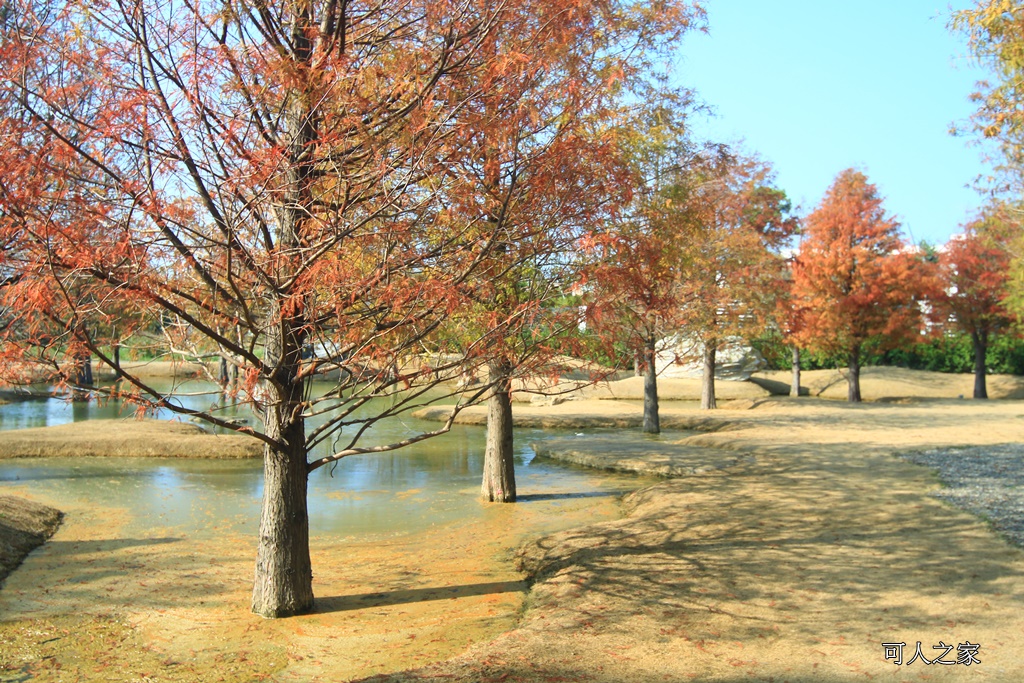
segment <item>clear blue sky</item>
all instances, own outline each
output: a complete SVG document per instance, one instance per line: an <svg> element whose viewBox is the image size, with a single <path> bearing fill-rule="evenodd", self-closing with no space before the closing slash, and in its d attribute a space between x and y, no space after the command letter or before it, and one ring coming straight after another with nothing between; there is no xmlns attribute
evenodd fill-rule
<svg viewBox="0 0 1024 683"><path fill-rule="evenodd" d="M968 186L987 168L977 147L969 146L967 139L948 134L951 123L964 121L974 109L967 98L983 73L971 64L964 40L946 29L951 11L945 0L866 0L859 2L834 2L830 0L706 0L709 34L687 34L674 73L676 81L696 89L699 98L717 110L715 118L694 120L696 135L726 142L743 141L743 149L758 153L776 167L779 183L805 216L817 205L837 174L850 166L862 170L879 189L888 212L898 217L908 237L942 244L981 205L982 197ZM970 7L970 0L955 0L953 9Z"/></svg>

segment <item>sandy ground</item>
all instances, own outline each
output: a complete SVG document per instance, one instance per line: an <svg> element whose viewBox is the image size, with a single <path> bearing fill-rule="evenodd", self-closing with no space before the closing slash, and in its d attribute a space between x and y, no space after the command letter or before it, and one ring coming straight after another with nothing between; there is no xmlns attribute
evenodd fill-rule
<svg viewBox="0 0 1024 683"><path fill-rule="evenodd" d="M867 401L912 398L969 398L973 396L974 378L972 374L952 374L887 367L868 367L861 370L861 386L862 398ZM802 393L810 396L843 400L847 398L848 387L846 369L802 371L801 376ZM1009 375L989 375L986 380L989 399L1024 399L1024 377ZM790 371L771 371L754 374L753 381L775 394L789 395L792 375Z"/></svg>
<svg viewBox="0 0 1024 683"><path fill-rule="evenodd" d="M586 451L597 466L632 460L634 469L671 467L675 477L627 497L624 517L584 526L585 510L563 531L536 536L517 552L518 572L504 550L521 541L494 531L524 528L517 506L498 506L486 523L360 547L314 543L318 613L269 623L247 614L247 586L237 578L251 572L252 538L214 545L182 539L125 537L117 531L127 511L74 509L54 539L32 554L0 593L0 681L140 680L413 681L810 681L1024 680L1024 551L1006 544L983 522L928 495L939 485L930 471L892 457L898 451L938 446L1019 442L1024 438L1024 402L924 398L910 385L902 393L916 400L853 405L813 398L738 399L740 409L702 413L689 402L663 403L663 422L681 430L647 438L634 430L592 432L597 425L631 423L641 408L633 402L585 399L554 406L516 405L517 419L577 421L582 437L548 445L550 456ZM944 665L909 661L919 640L928 660L942 654L939 641L952 645L979 644L977 665ZM886 659L882 643L905 642L903 666Z"/></svg>
<svg viewBox="0 0 1024 683"><path fill-rule="evenodd" d="M568 392L556 400L566 399L643 400L644 379L640 377L628 377L623 379L588 384L581 381L556 385L553 391L563 391ZM701 380L688 378L659 378L658 384L660 400L701 400ZM720 400L764 398L772 394L771 389L750 381L730 381L718 380L716 384L716 395ZM541 395L524 392L513 394L513 400L546 404L552 403L551 399ZM777 393L783 391L781 383L778 383ZM551 387L544 391L552 392ZM575 387L579 388L574 391L569 391Z"/></svg>
<svg viewBox="0 0 1024 683"><path fill-rule="evenodd" d="M253 438L236 434L213 434L197 425L151 419L126 419L95 420L45 427L0 431L0 458L61 457L158 457L191 458L253 458L262 456L262 443Z"/></svg>
<svg viewBox="0 0 1024 683"><path fill-rule="evenodd" d="M938 487L931 471L893 458L896 451L953 445L1019 442L1024 436L1024 405L1017 402L919 398L908 403L848 404L811 398L775 398L743 411L718 411L711 419L690 407L662 406L668 421L716 430L634 438L627 449L624 435L588 434L547 444L551 456L587 452L597 467L642 458L644 440L651 440L651 465L690 468L690 472L627 498L628 517L546 537L523 548L518 560L533 582L527 610L518 628L443 664L371 681L703 681L1024 680L1024 552L1007 544L979 520L927 495ZM973 666L909 663L919 641L929 661L945 653L939 642L954 646L947 661L957 661L957 645L981 645ZM542 412L584 415L588 406L583 402L544 408ZM884 643L905 643L902 667L887 658ZM541 409L518 408L524 419L540 419ZM595 427L579 418L582 430Z"/></svg>
<svg viewBox="0 0 1024 683"><path fill-rule="evenodd" d="M432 527L420 534L381 533L371 538L312 537L311 546L317 609L313 615L268 622L248 612L256 534L218 533L215 538L186 538L139 521L131 510L94 504L88 500L40 499L29 481L4 481L2 490L65 510L66 520L52 540L31 553L0 590L0 681L188 681L341 681L443 660L515 626L528 588L510 558L512 549L528 539L600 519L619 518L619 503L613 495L569 497L569 501L538 499L517 506L488 506L481 518ZM202 508L195 515L209 517Z"/></svg>

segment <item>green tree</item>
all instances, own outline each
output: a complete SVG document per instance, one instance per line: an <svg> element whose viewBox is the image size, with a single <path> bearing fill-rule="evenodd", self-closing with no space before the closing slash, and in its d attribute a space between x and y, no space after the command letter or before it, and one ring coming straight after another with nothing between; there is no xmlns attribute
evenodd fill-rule
<svg viewBox="0 0 1024 683"><path fill-rule="evenodd" d="M992 74L992 78L978 83L978 88L971 98L978 106L972 118L973 132L982 139L995 142L999 152L996 169L1004 187L1018 196L1024 188L1024 109L1021 105L1024 101L1024 5L1006 0L976 0L974 7L954 12L950 25L951 29L967 36L971 50L976 60Z"/></svg>

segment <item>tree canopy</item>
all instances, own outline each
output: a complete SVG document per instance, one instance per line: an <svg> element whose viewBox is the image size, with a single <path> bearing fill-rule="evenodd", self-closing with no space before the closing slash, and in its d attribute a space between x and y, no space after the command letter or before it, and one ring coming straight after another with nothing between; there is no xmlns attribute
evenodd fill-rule
<svg viewBox="0 0 1024 683"><path fill-rule="evenodd" d="M486 360L481 351L517 318L505 316L470 339L449 332L475 308L494 272L534 259L522 228L542 234L568 213L563 195L543 190L560 174L579 182L565 186L577 194L603 192L579 175L580 148L571 142L585 120L596 131L611 99L654 63L699 16L699 9L685 2L617 1L569 4L545 0L463 2L403 0L285 2L270 5L230 2L39 2L11 0L3 12L0 161L7 172L0 181L0 306L2 310L0 376L77 383L67 361L89 354L118 374L120 385L96 389L150 407L163 407L230 429L246 431L264 443L265 489L252 609L267 617L308 611L313 604L305 491L309 471L352 454L390 449L443 431L413 434L395 443L367 445L363 437L374 422L422 403L426 391ZM176 351L221 356L239 372L238 396L260 413L262 425L242 428L212 411L187 410L124 367L112 351L119 340L146 326L160 328ZM328 369L341 379L329 391L313 395L309 380ZM515 184L531 188L528 206L521 195L501 194ZM515 209L516 220L495 220L495 210ZM459 402L477 400L486 386Z"/></svg>
<svg viewBox="0 0 1024 683"><path fill-rule="evenodd" d="M1024 111L1020 104L1024 101L1024 8L1018 3L1001 0L978 0L973 7L954 12L950 25L952 29L966 35L969 46L977 61L992 73L993 78L978 83L978 90L970 97L978 106L972 118L973 131L982 139L996 141L1001 158L997 160L997 169L1000 173L1002 185L1018 193L1024 188Z"/></svg>
<svg viewBox="0 0 1024 683"><path fill-rule="evenodd" d="M801 326L793 335L802 347L845 355L849 369L849 401L860 401L859 376L861 351L869 342L880 349L918 336L923 320L919 302L928 291L922 263L901 239L897 221L886 213L876 187L859 171L848 169L838 175L820 203L805 220L802 242L793 266L794 305L801 308Z"/></svg>

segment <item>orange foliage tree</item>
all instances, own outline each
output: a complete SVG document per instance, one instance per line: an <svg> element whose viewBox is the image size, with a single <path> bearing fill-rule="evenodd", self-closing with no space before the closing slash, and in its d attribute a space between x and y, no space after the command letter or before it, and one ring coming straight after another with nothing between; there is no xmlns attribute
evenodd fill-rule
<svg viewBox="0 0 1024 683"><path fill-rule="evenodd" d="M523 64L549 65L556 56L533 25L531 37L507 46L494 40L510 15L550 18L557 26L559 47L586 60L606 54L627 29L662 17L667 27L688 8L682 3L596 3L583 6L545 0L506 3L403 0L287 2L258 6L235 2L115 3L72 0L42 11L37 3L8 2L0 57L6 69L0 87L0 165L0 244L1 373L12 382L24 377L76 384L67 361L90 355L117 375L121 384L99 390L145 407L161 407L250 435L264 443L264 490L252 606L254 612L271 618L309 611L313 604L306 493L309 472L352 454L385 451L445 431L451 424L392 443L376 444L363 438L374 422L423 403L425 392L481 360L487 332L476 343L440 333L469 312L479 297L477 280L492 278L485 245L516 244L523 237L498 221L478 219L491 211L482 199L472 221L452 207L472 204L453 164L471 151L486 153L459 117L490 90L511 86L487 74L513 72ZM169 330L168 341L228 359L240 372L239 394L262 418L259 427L240 427L216 412L185 409L119 363L107 332L117 317ZM341 378L328 391L313 393L312 378L331 369ZM607 81L565 79L564 86L585 92ZM416 360L426 349L436 361L432 367ZM548 165L572 150L553 150Z"/></svg>
<svg viewBox="0 0 1024 683"><path fill-rule="evenodd" d="M933 301L936 317L945 324L951 324L971 337L974 354L974 382L973 397L977 399L987 398L986 376L986 356L988 346L993 336L1010 328L1013 320L1005 305L1011 258L1005 246L1005 233L1004 222L997 212L983 217L967 225L962 234L952 236L938 256L939 287Z"/></svg>
<svg viewBox="0 0 1024 683"><path fill-rule="evenodd" d="M485 332L486 340L473 349L486 366L489 383L487 434L481 492L485 501L512 502L516 499L511 399L514 387L542 393L551 389L547 377L559 375L557 357L578 350L579 310L564 304L579 279L579 245L630 193L630 182L617 151L615 122L624 97L650 85L651 58L668 54L701 14L694 7L642 1L624 2L614 14L598 3L569 9L555 4L529 3L502 13L499 28L482 43L484 53L514 55L478 75L469 97L454 120L467 144L449 158L454 218L481 230L481 274L474 279L472 299L478 325L460 323L472 339ZM589 26L589 39L580 45L580 24Z"/></svg>
<svg viewBox="0 0 1024 683"><path fill-rule="evenodd" d="M919 303L928 292L928 275L921 260L909 252L899 233L899 223L885 212L876 188L863 173L850 169L839 174L819 205L805 220L803 240L793 266L795 304L801 308L802 325L794 335L802 347L844 355L848 366L848 401L861 401L860 383L861 353L867 343L883 349L911 339L920 333L923 319Z"/></svg>
<svg viewBox="0 0 1024 683"><path fill-rule="evenodd" d="M786 244L797 226L784 192L775 188L771 168L758 160L737 157L720 147L696 152L687 148L687 142L672 138L668 119L651 128L649 138L634 147L635 173L644 179L627 217L597 239L601 254L591 270L594 286L592 307L597 329L615 338L624 334L629 348L643 357L644 385L644 431L656 433L660 430L655 356L683 336L698 341L704 363L702 408L715 408L714 373L716 351L729 335L757 332L773 317L786 262L777 251Z"/></svg>
<svg viewBox="0 0 1024 683"><path fill-rule="evenodd" d="M754 158L729 156L713 164L694 164L680 184L682 194L677 200L690 215L689 230L684 236L683 270L681 274L682 313L681 332L688 339L697 342L703 361L701 406L705 409L716 408L714 381L717 351L730 337L755 335L764 330L775 313L779 292L784 288L785 262L781 252L799 226L785 192L775 187L774 173L769 165Z"/></svg>
<svg viewBox="0 0 1024 683"><path fill-rule="evenodd" d="M677 329L682 320L683 296L681 277L691 214L678 199L680 179L686 167L697 159L698 155L685 135L681 106L671 110L656 106L638 111L624 128L620 143L622 152L629 163L630 185L634 190L631 200L605 229L594 234L588 244L588 263L585 270L588 291L586 298L589 330L613 349L616 342L622 343L633 358L640 358L644 379L644 403L643 432L660 433L659 404L655 363L659 341ZM685 94L681 94L680 106L686 104Z"/></svg>

